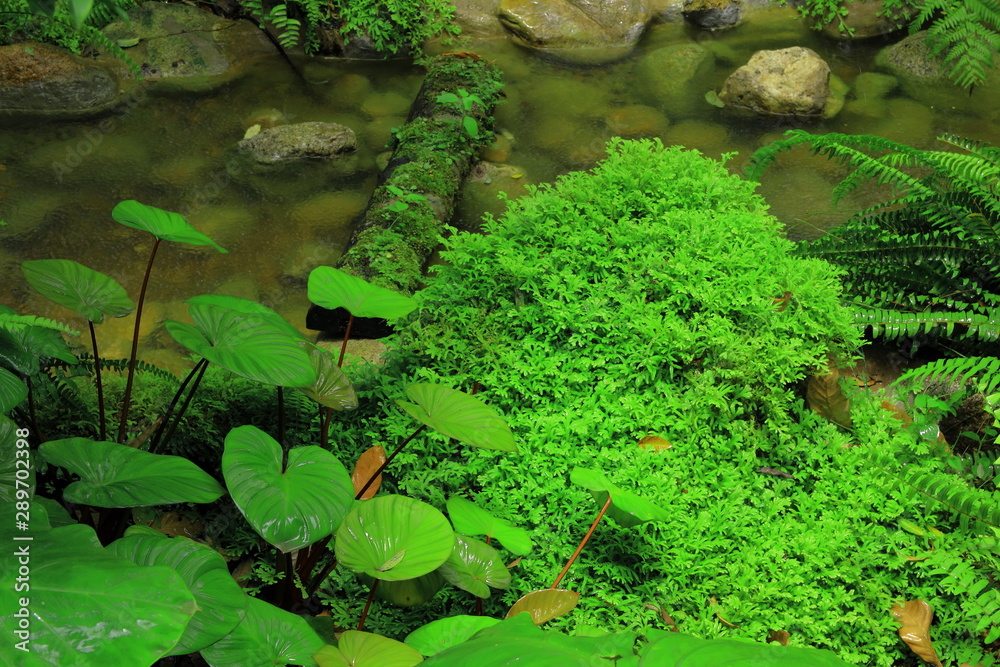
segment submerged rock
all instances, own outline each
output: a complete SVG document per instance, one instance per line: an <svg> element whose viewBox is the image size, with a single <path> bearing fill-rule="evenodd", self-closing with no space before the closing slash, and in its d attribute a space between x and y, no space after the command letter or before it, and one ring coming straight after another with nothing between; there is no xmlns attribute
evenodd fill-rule
<svg viewBox="0 0 1000 667"><path fill-rule="evenodd" d="M701 104L705 90L695 90L696 85L700 86L704 81L709 80L714 62L714 55L702 45L692 42L672 45L654 50L644 56L637 64L635 69L637 82L643 90L644 96L669 115L686 115L697 105Z"/></svg>
<svg viewBox="0 0 1000 667"><path fill-rule="evenodd" d="M759 51L752 56L747 65L742 66L727 78L718 97L728 106L742 108L766 115L821 116L826 113L830 92L830 68L820 56L810 49L802 47L791 47L785 49Z"/></svg>
<svg viewBox="0 0 1000 667"><path fill-rule="evenodd" d="M514 41L526 47L544 50L558 58L573 60L580 58L592 63L605 62L621 58L628 54L645 30L651 15L642 0L550 0L546 3L535 0L501 0L498 9L500 21L513 36Z"/></svg>
<svg viewBox="0 0 1000 667"><path fill-rule="evenodd" d="M106 37L121 44L135 44L126 49L127 55L139 66L146 81L157 81L182 90L200 91L212 89L234 78L244 64L255 57L275 54L276 50L263 31L249 21L230 21L188 5L157 2L145 2L126 12L127 20L117 19L102 30Z"/></svg>
<svg viewBox="0 0 1000 667"><path fill-rule="evenodd" d="M357 141L354 132L348 127L335 123L313 122L300 123L275 127L261 131L254 136L241 140L238 145L240 150L250 155L254 161L263 164L272 164L304 158L330 159L357 150Z"/></svg>
<svg viewBox="0 0 1000 667"><path fill-rule="evenodd" d="M842 4L847 13L821 27L823 33L834 38L844 40L858 40L890 34L906 27L911 10L898 8L886 15L884 11L883 0L853 0Z"/></svg>
<svg viewBox="0 0 1000 667"><path fill-rule="evenodd" d="M50 45L32 42L0 46L0 114L64 117L96 114L110 109L118 102L120 89L118 79L109 63L77 56Z"/></svg>

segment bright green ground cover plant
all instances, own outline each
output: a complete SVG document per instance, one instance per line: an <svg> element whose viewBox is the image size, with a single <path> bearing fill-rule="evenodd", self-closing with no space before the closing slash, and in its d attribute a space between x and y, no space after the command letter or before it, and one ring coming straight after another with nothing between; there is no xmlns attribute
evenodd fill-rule
<svg viewBox="0 0 1000 667"><path fill-rule="evenodd" d="M589 628L636 631L670 625L695 636L765 641L771 629L787 630L793 645L831 649L849 664L890 666L905 652L889 609L902 599L927 599L937 614L933 635L941 659L990 663L977 637L983 616L962 607L968 592L953 587L920 557L927 541L899 527L905 521L937 526L970 538L978 528L951 522L948 509L909 488L886 470L946 471L948 464L934 447L901 428L880 406L856 398L851 432L827 422L803 407L794 385L825 364L827 353L850 354L860 334L840 296L840 272L821 260L798 257L750 185L697 153L652 142L613 142L608 159L588 174L571 174L512 203L503 218L487 221L485 235L456 234L419 299L418 317L403 331L391 373L412 380L482 386L484 398L503 411L519 441L523 460L516 466L474 454L458 462L441 444L435 476L420 473L416 457L401 456L397 486L403 493L439 505L441 496L461 493L500 518L530 527L540 547L520 560L514 572L521 590L546 588L589 520L581 492L567 490L565 481L574 467L600 468L615 486L635 491L669 512L670 518L629 529L602 524L561 584L581 595L574 612L550 622L558 629L584 633ZM461 598L446 590L420 608L370 616L369 627L391 637L462 606ZM388 442L402 434L402 426L385 419L357 426ZM508 589L486 602L486 613L497 615L519 594ZM671 445L646 451L637 443L654 434ZM350 609L330 600L335 619L349 619Z"/></svg>

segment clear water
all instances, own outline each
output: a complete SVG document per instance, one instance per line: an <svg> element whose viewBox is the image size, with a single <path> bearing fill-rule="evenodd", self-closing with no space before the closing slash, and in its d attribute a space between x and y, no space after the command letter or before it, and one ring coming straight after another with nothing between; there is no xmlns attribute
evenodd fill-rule
<svg viewBox="0 0 1000 667"><path fill-rule="evenodd" d="M21 260L53 257L74 259L115 277L135 296L152 241L141 233L115 224L109 212L120 200L133 199L180 213L230 251L226 253L165 243L158 253L144 317L144 359L177 368L182 364L161 324L164 318L185 319L184 298L215 291L260 300L302 327L306 308L305 278L312 267L337 260L349 236L351 220L364 208L376 180L376 162L394 126L402 124L421 82L421 70L398 62L302 61L297 75L278 57L255 63L243 78L214 91L184 97L159 95L150 86L125 112L83 123L0 124L0 217L10 225L0 232L0 283L8 286L3 302L22 312L58 318L80 327L86 323L29 290L18 269ZM604 143L613 135L656 136L715 157L738 150L728 165L740 173L752 151L790 128L878 134L928 148L936 135L948 131L1000 145L1000 128L986 89L929 107L899 96L872 107L854 103L831 121L807 123L750 118L710 106L703 98L757 50L798 45L815 49L847 85L868 70L879 44L843 46L807 29L790 8L756 12L747 23L731 31L707 34L676 24L653 26L629 59L597 68L574 67L547 60L504 40L473 41L463 46L497 62L505 74L508 100L496 112L501 157L521 178L489 178L468 184L454 223L474 229L484 211L501 212L498 190L520 195L527 184L551 181L559 174L592 166L603 154ZM356 173L345 177L332 176L310 161L293 178L258 190L232 180L224 166L233 146L251 125L318 120L338 122L353 128L360 138ZM845 219L850 208L870 201L876 193L863 191L834 211L828 197L838 175L832 164L803 152L791 154L768 173L760 189L792 238L808 238ZM660 47L690 40L699 41L716 53L716 70L678 93L678 103L666 114L647 98L633 67L642 54ZM101 324L102 356L126 357L133 320L126 318Z"/></svg>

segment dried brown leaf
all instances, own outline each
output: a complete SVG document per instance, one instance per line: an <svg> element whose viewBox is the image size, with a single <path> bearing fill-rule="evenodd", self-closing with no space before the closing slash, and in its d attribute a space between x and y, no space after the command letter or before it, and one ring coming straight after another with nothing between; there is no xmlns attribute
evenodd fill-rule
<svg viewBox="0 0 1000 667"><path fill-rule="evenodd" d="M933 618L933 613L928 602L921 600L912 600L891 607L891 613L901 625L898 631L900 638L920 657L925 661L938 667L943 666L932 645L929 633L929 628Z"/></svg>
<svg viewBox="0 0 1000 667"><path fill-rule="evenodd" d="M359 457L351 476L354 489L356 494L387 459L382 445L375 445L367 450ZM383 476L380 474L368 488L360 499L365 500L374 497L380 486Z"/></svg>
<svg viewBox="0 0 1000 667"><path fill-rule="evenodd" d="M639 440L639 446L644 449L652 451L657 451L669 449L672 447L672 443L669 441L659 436L645 436Z"/></svg>
<svg viewBox="0 0 1000 667"><path fill-rule="evenodd" d="M807 387L806 398L809 407L827 419L848 428L852 425L850 414L850 405L849 400L841 388L838 382L840 375L835 363L832 358L828 360L827 374L815 374L810 377Z"/></svg>
<svg viewBox="0 0 1000 667"><path fill-rule="evenodd" d="M790 633L783 630L774 631L776 630L769 630L768 642L776 642L783 646L789 646Z"/></svg>

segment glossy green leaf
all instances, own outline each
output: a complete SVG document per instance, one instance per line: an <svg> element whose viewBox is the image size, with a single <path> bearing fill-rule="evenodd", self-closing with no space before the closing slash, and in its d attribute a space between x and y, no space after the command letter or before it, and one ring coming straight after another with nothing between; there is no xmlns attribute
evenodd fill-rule
<svg viewBox="0 0 1000 667"><path fill-rule="evenodd" d="M94 0L69 0L69 6L74 28L80 30L89 16L93 8Z"/></svg>
<svg viewBox="0 0 1000 667"><path fill-rule="evenodd" d="M417 606L428 601L444 586L445 580L437 569L425 575L412 579L398 580L380 580L376 589L376 597L396 606L407 608ZM375 580L366 574L362 573L358 577L370 588Z"/></svg>
<svg viewBox="0 0 1000 667"><path fill-rule="evenodd" d="M525 611L536 625L540 625L554 618L564 615L577 606L580 594L576 592L564 589L553 589L549 588L531 592L521 597L508 611L504 618L512 618Z"/></svg>
<svg viewBox="0 0 1000 667"><path fill-rule="evenodd" d="M299 339L286 333L285 328L270 321L268 317L255 313L246 313L207 303L198 303L189 305L189 311L197 327L167 319L165 324L167 331L180 343L210 361L238 375L267 384L293 387L310 385L317 379L307 351L301 348Z"/></svg>
<svg viewBox="0 0 1000 667"><path fill-rule="evenodd" d="M610 494L613 500L605 514L623 527L632 527L645 522L668 520L671 516L668 511L632 493L621 490L609 481L601 472L574 466L570 476L571 482L587 489L602 508Z"/></svg>
<svg viewBox="0 0 1000 667"><path fill-rule="evenodd" d="M184 302L188 304L209 304L243 313L259 315L272 324L284 330L290 337L302 340L308 340L304 334L271 309L255 301L234 296L213 294L206 294L189 298Z"/></svg>
<svg viewBox="0 0 1000 667"><path fill-rule="evenodd" d="M130 532L108 546L108 551L142 566L162 565L171 568L179 574L197 601L198 610L191 619L178 643L170 651L170 655L182 655L198 651L227 635L243 620L249 599L231 575L224 559L212 548L183 537L170 538L154 531L155 534L137 534Z"/></svg>
<svg viewBox="0 0 1000 667"><path fill-rule="evenodd" d="M105 316L118 318L133 312L135 306L122 286L110 277L71 260L47 259L22 262L22 271L29 284L42 295L95 323L101 323Z"/></svg>
<svg viewBox="0 0 1000 667"><path fill-rule="evenodd" d="M497 624L502 621L491 617L481 616L459 615L432 621L411 632L405 639L404 643L419 651L423 656L431 656L464 642L468 640L479 631Z"/></svg>
<svg viewBox="0 0 1000 667"><path fill-rule="evenodd" d="M504 589L509 586L511 578L510 574L499 554L494 548L481 541L462 535L456 534L456 543L448 559L438 570L450 584L484 599L490 597L490 588Z"/></svg>
<svg viewBox="0 0 1000 667"><path fill-rule="evenodd" d="M470 501L459 496L452 496L448 500L446 505L449 517L456 531L460 533L471 535L484 535L492 539L499 540L504 547L516 555L525 555L530 552L533 546L527 530L516 526L504 519L496 518Z"/></svg>
<svg viewBox="0 0 1000 667"><path fill-rule="evenodd" d="M3 652L23 667L57 665L61 667L92 667L96 665L150 665L166 654L182 635L185 626L196 610L195 599L176 572L167 567L140 567L103 549L92 529L80 524L30 532L31 542L15 542L6 526L13 526L13 515L0 511L3 522L0 537L6 546L0 554L0 608L5 610L0 623L0 630L8 642ZM21 597L29 598L30 652L21 652L14 648L18 618L14 618ZM28 549L30 561L30 592L15 590L20 546Z"/></svg>
<svg viewBox="0 0 1000 667"><path fill-rule="evenodd" d="M334 309L342 307L356 317L371 317L387 319L397 319L405 316L416 308L416 302L411 298L371 284L361 279L334 268L322 265L312 271L308 279L308 299L323 308Z"/></svg>
<svg viewBox="0 0 1000 667"><path fill-rule="evenodd" d="M454 533L444 515L430 505L404 496L388 495L361 502L348 514L337 530L335 552L339 563L356 572L363 572L375 578L393 581L416 578L435 570L447 560L455 542Z"/></svg>
<svg viewBox="0 0 1000 667"><path fill-rule="evenodd" d="M23 375L34 376L39 373L39 359L49 357L61 360L74 365L79 361L70 351L60 332L54 329L37 326L27 326L0 330L0 363Z"/></svg>
<svg viewBox="0 0 1000 667"><path fill-rule="evenodd" d="M18 428L16 423L7 417L0 415L0 502L7 503L17 500L31 499L35 489L35 472L32 452L27 445L27 441L17 436ZM17 446L20 439L23 446Z"/></svg>
<svg viewBox="0 0 1000 667"><path fill-rule="evenodd" d="M35 495L33 499L33 508L37 506L45 512L47 521L48 527L53 528L70 525L76 525L78 522L70 516L64 507L55 500L41 496Z"/></svg>
<svg viewBox="0 0 1000 667"><path fill-rule="evenodd" d="M556 631L544 631L534 625L527 615L520 615L479 631L469 640L433 655L421 664L425 667L468 667L472 666L509 667L591 667L607 662L594 650L595 644L593 638L570 637Z"/></svg>
<svg viewBox="0 0 1000 667"><path fill-rule="evenodd" d="M317 663L312 656L324 645L323 641L302 617L255 598L248 598L246 615L231 633L201 651L201 656L213 667L258 667L290 664L316 667Z"/></svg>
<svg viewBox="0 0 1000 667"><path fill-rule="evenodd" d="M223 476L235 503L251 525L264 539L284 552L305 547L331 534L338 527L352 505L354 492L349 473L331 453L317 446L296 447L289 451L286 469L282 469L282 448L274 439L256 427L247 425L233 429L226 437L222 463Z"/></svg>
<svg viewBox="0 0 1000 667"><path fill-rule="evenodd" d="M4 368L0 368L0 414L6 413L19 405L27 398L28 394L27 386L15 375Z"/></svg>
<svg viewBox="0 0 1000 667"><path fill-rule="evenodd" d="M443 386L424 383L410 385L406 390L407 395L415 404L396 400L397 404L415 419L437 431L471 446L517 453L517 448L508 425L498 413L474 397L460 391Z"/></svg>
<svg viewBox="0 0 1000 667"><path fill-rule="evenodd" d="M206 245L211 246L221 253L228 252L207 236L198 231L180 214L166 211L155 207L142 204L134 200L127 200L119 203L112 211L112 216L116 221L125 226L149 232L154 236L164 240L194 245Z"/></svg>
<svg viewBox="0 0 1000 667"><path fill-rule="evenodd" d="M319 667L411 667L423 661L419 652L403 643L392 639L371 633L349 630L340 635L337 646L327 645L314 655Z"/></svg>
<svg viewBox="0 0 1000 667"><path fill-rule="evenodd" d="M849 664L830 651L814 649L728 640L707 640L679 633L659 630L651 630L646 633L651 642L640 651L640 667L711 667L717 665L729 667L755 667L762 665L777 667L845 667Z"/></svg>
<svg viewBox="0 0 1000 667"><path fill-rule="evenodd" d="M183 502L210 503L224 495L225 491L217 481L192 462L180 456L154 454L115 443L98 441L78 437L46 442L40 446L39 453L48 463L65 468L82 478L65 488L65 499L71 502L108 508L159 505Z"/></svg>
<svg viewBox="0 0 1000 667"><path fill-rule="evenodd" d="M358 405L356 393L349 379L337 364L337 357L329 351L314 345L304 343L316 375L316 381L311 385L297 388L319 404L337 411L347 411L356 409Z"/></svg>

